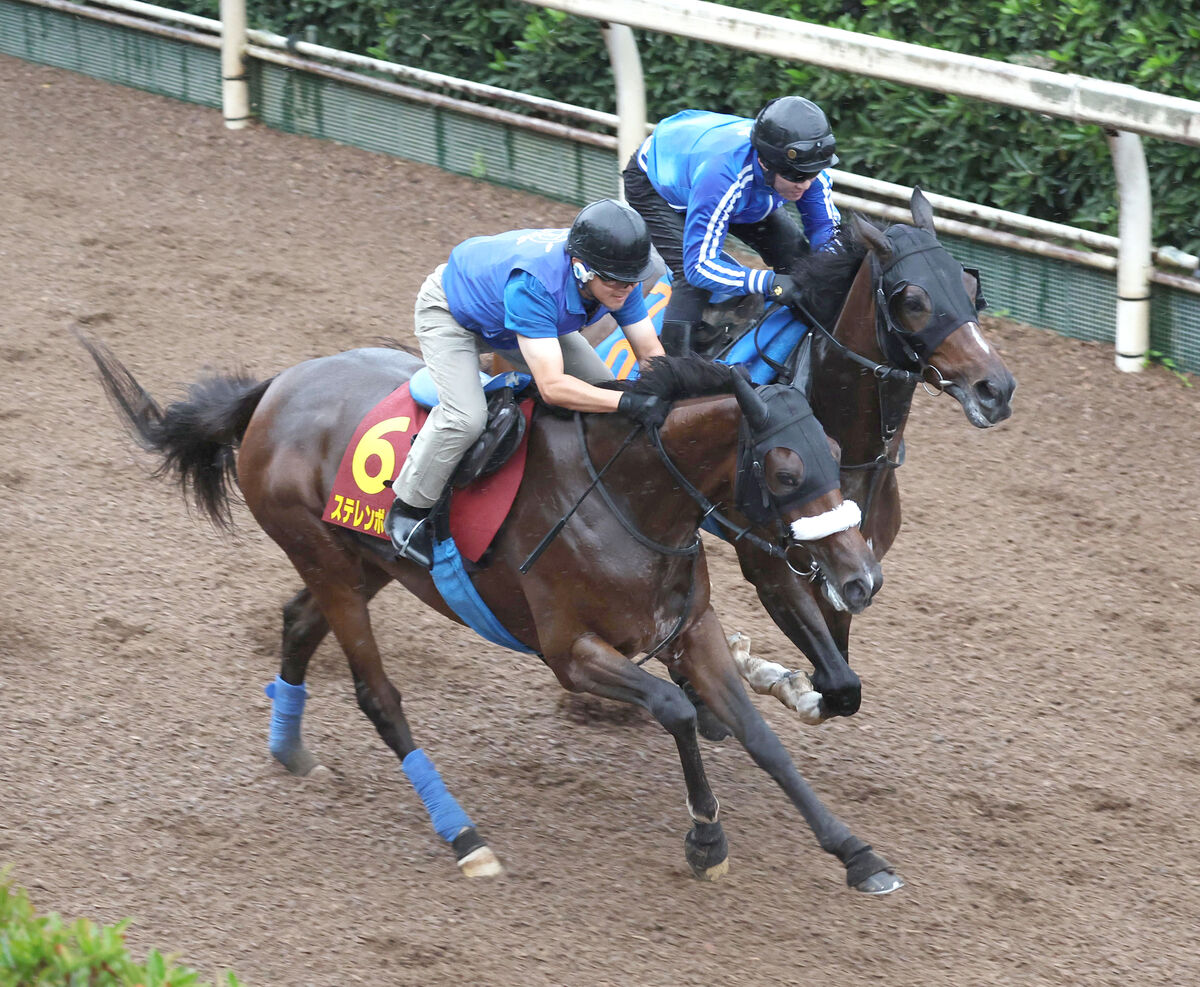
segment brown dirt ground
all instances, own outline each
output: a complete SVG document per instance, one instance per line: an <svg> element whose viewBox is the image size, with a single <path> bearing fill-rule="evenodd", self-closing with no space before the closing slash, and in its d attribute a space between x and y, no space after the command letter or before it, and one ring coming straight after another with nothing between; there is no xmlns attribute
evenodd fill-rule
<svg viewBox="0 0 1200 987"><path fill-rule="evenodd" d="M813 731L761 696L761 708L826 801L902 870L908 889L881 901L852 894L778 790L731 741L705 750L731 843L731 875L705 886L689 877L681 849L687 820L674 744L646 715L565 695L540 663L489 646L390 587L375 602L376 627L415 729L508 868L500 881L462 880L390 754L356 707L341 653L326 643L313 662L307 735L336 776L327 786L297 782L269 759L264 685L276 672L280 606L298 585L286 559L241 510L231 537L187 513L175 488L145 479L146 464L120 430L69 327L78 323L101 335L161 399L207 366L268 374L306 358L408 333L417 284L458 240L479 232L569 222L573 209L386 157L257 128L230 134L214 112L0 57L0 274L5 310L0 339L0 518L5 542L0 611L0 856L42 909L109 922L132 915L131 946L173 949L211 978L231 967L254 985L423 984L789 984L810 978L841 985L1190 985L1199 982L1200 866L1196 791L1200 776L1198 394L1165 371L1117 375L1110 350L1012 324L988 326L1021 382L1012 421L988 433L971 430L953 403L917 395L902 480L907 517L878 602L855 624L854 655L866 686L862 713ZM795 662L721 545L710 546L716 598L726 629L746 629L767 657Z"/></svg>

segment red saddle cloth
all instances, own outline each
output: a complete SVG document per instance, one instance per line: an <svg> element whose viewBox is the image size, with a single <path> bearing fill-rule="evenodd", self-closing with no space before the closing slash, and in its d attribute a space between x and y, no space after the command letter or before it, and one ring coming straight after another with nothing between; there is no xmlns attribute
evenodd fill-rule
<svg viewBox="0 0 1200 987"><path fill-rule="evenodd" d="M407 456L416 435L428 416L427 410L415 404L407 382L376 405L361 421L344 453L323 516L323 520L386 540L383 523L394 496L386 482L394 479ZM510 510L523 475L527 453L528 429L516 451L500 469L462 489L454 489L450 502L450 530L461 555L476 562L490 544ZM528 427L532 412L532 398L519 402Z"/></svg>

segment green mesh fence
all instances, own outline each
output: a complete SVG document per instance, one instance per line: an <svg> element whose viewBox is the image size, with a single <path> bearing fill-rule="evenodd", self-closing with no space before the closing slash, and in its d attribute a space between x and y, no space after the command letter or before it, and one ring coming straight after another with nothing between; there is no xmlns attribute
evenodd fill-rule
<svg viewBox="0 0 1200 987"><path fill-rule="evenodd" d="M448 171L582 205L588 201L617 194L618 180L614 153L561 138L541 135L466 114L414 102L262 62L255 71L254 103L263 123L289 132L325 138L438 166Z"/></svg>
<svg viewBox="0 0 1200 987"><path fill-rule="evenodd" d="M440 167L448 171L576 204L618 193L618 164L615 153L449 110L413 102L266 63L251 62L252 108L265 125L293 133L323 138ZM12 0L0 0L0 52L210 107L221 106L220 52ZM953 237L942 238L958 261L982 270L984 289L993 312L1079 339L1112 342L1116 303L1115 274ZM1154 284L1152 291L1151 350L1184 369L1200 373L1200 295Z"/></svg>
<svg viewBox="0 0 1200 987"><path fill-rule="evenodd" d="M1114 274L1057 260L1012 251L971 240L943 235L939 238L956 259L967 266L980 268L989 313L1007 316L1022 322L1053 329L1065 335L1088 340L1103 341L1112 340L1116 306L1116 283Z"/></svg>
<svg viewBox="0 0 1200 987"><path fill-rule="evenodd" d="M100 79L219 109L222 103L219 51L58 11L5 0L0 0L0 52L35 62L76 71Z"/></svg>
<svg viewBox="0 0 1200 987"><path fill-rule="evenodd" d="M990 312L1080 339L1109 343L1113 340L1117 298L1115 273L1010 250L957 237L939 237L958 261L980 269ZM1155 355L1168 357L1180 368L1200 373L1200 296L1177 288L1154 284L1152 288L1150 349Z"/></svg>

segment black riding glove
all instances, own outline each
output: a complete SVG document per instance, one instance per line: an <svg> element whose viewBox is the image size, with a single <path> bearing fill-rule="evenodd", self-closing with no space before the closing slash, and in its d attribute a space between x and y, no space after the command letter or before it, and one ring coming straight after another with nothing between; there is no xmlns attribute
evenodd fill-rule
<svg viewBox="0 0 1200 987"><path fill-rule="evenodd" d="M798 287L795 281L790 275L777 273L774 277L773 285L766 293L765 297L768 303L774 302L790 307L798 293Z"/></svg>
<svg viewBox="0 0 1200 987"><path fill-rule="evenodd" d="M641 424L648 429L656 429L661 427L670 411L670 404L657 396L631 392L626 392L621 395L617 411Z"/></svg>

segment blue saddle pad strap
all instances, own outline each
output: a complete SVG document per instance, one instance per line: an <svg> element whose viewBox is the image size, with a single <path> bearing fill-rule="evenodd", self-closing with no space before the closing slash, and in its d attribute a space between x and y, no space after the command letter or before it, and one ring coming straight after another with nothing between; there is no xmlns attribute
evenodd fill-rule
<svg viewBox="0 0 1200 987"><path fill-rule="evenodd" d="M796 319L788 309L780 307L768 315L757 331L747 332L735 342L719 362L746 366L754 383L762 385L775 382L777 375L774 369L762 357L763 352L777 363L784 364L799 342L808 331L808 326Z"/></svg>
<svg viewBox="0 0 1200 987"><path fill-rule="evenodd" d="M414 373L409 382L410 392L414 400L419 406L429 409L433 408L439 401L437 389L427 366L423 366ZM512 388L518 394L524 390L532 380L531 375L515 371L511 371L492 376L479 371L479 379L486 395L505 387Z"/></svg>
<svg viewBox="0 0 1200 987"><path fill-rule="evenodd" d="M489 641L515 651L530 654L536 653L519 641L508 632L480 597L463 565L462 558L452 537L434 545L432 576L438 591L446 602L464 622L479 635Z"/></svg>

